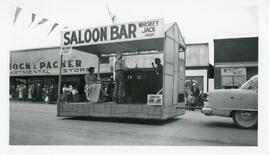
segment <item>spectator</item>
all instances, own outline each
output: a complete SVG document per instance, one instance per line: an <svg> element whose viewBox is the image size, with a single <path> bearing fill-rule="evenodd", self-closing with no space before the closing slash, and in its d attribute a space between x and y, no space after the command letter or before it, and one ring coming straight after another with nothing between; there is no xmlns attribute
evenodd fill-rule
<svg viewBox="0 0 270 155"><path fill-rule="evenodd" d="M32 101L32 91L33 87L30 83L29 85L28 88L28 100L31 101Z"/></svg>
<svg viewBox="0 0 270 155"><path fill-rule="evenodd" d="M46 85L44 86L45 90L45 94L44 101L45 103L49 103L50 102L49 93L49 87Z"/></svg>
<svg viewBox="0 0 270 155"><path fill-rule="evenodd" d="M45 102L46 91L46 87L48 86L44 85L42 89L41 96L43 97L41 98L42 102Z"/></svg>
<svg viewBox="0 0 270 155"><path fill-rule="evenodd" d="M77 102L78 100L78 93L79 93L77 89L74 87L71 89L72 98L73 102Z"/></svg>
<svg viewBox="0 0 270 155"><path fill-rule="evenodd" d="M32 101L34 102L36 99L36 91L35 84L32 84L32 91L31 89Z"/></svg>
<svg viewBox="0 0 270 155"><path fill-rule="evenodd" d="M66 85L65 83L62 89L63 93L62 95L62 99L64 103L67 103L68 87Z"/></svg>
<svg viewBox="0 0 270 155"><path fill-rule="evenodd" d="M15 100L19 100L19 93L20 85L18 83L15 90Z"/></svg>
<svg viewBox="0 0 270 155"><path fill-rule="evenodd" d="M37 86L36 93L36 97L37 101L41 102L42 100L42 87L40 83L38 83Z"/></svg>
<svg viewBox="0 0 270 155"><path fill-rule="evenodd" d="M20 84L18 90L18 98L19 100L23 100L23 88L24 90L23 84Z"/></svg>
<svg viewBox="0 0 270 155"><path fill-rule="evenodd" d="M192 90L192 95L194 98L194 104L193 102L192 107L194 107L195 108L198 103L199 99L200 92L199 88L198 88L196 83L193 83Z"/></svg>

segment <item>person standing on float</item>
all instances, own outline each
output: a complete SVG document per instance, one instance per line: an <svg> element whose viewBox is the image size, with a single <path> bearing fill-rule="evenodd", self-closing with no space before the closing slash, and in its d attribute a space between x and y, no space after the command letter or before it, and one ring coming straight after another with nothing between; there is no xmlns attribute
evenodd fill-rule
<svg viewBox="0 0 270 155"><path fill-rule="evenodd" d="M117 53L117 55L115 63L115 88L114 93L115 101L118 103L122 103L124 100L125 95L124 80L124 69L126 69L127 68L125 64L125 62L122 58L122 54L121 53Z"/></svg>
<svg viewBox="0 0 270 155"><path fill-rule="evenodd" d="M85 80L85 85L84 90L87 100L90 101L90 95L92 90L92 86L91 85L95 84L97 82L97 78L95 74L94 73L95 68L94 67L90 67L88 70L89 73L84 76Z"/></svg>
<svg viewBox="0 0 270 155"><path fill-rule="evenodd" d="M156 93L160 91L162 89L163 81L163 67L161 63L161 60L159 58L155 58L155 60L156 68L153 62L152 64L154 71L155 69L156 75Z"/></svg>

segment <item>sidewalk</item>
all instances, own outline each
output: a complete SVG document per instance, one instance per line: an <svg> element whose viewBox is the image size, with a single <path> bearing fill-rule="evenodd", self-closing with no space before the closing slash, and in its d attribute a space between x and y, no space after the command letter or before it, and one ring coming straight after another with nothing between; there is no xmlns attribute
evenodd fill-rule
<svg viewBox="0 0 270 155"><path fill-rule="evenodd" d="M22 103L33 104L55 104L58 102L55 101L50 103L40 102L34 101L36 102L31 101L27 101L13 100L9 100L10 104L12 102L13 103L24 104Z"/></svg>

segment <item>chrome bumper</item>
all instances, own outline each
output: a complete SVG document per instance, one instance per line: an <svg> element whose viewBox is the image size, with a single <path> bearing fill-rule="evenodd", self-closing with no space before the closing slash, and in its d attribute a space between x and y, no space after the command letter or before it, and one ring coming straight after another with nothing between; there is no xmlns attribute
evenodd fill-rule
<svg viewBox="0 0 270 155"><path fill-rule="evenodd" d="M201 112L206 115L211 115L213 110L211 109L213 108L203 108L202 107Z"/></svg>

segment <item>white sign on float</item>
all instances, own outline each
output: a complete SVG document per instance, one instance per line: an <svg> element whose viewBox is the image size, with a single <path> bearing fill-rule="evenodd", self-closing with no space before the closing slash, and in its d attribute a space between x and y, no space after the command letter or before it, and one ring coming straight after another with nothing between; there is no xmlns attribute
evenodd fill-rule
<svg viewBox="0 0 270 155"><path fill-rule="evenodd" d="M147 97L147 105L162 105L163 101L163 99L162 95L152 94L148 94Z"/></svg>
<svg viewBox="0 0 270 155"><path fill-rule="evenodd" d="M61 36L61 46L64 47L73 47L99 44L119 42L150 39L160 38L164 38L164 20L162 19L152 19L154 20L149 20L145 21L129 23L114 25L101 27L82 29L76 30L62 31Z"/></svg>
<svg viewBox="0 0 270 155"><path fill-rule="evenodd" d="M61 47L59 54L62 55L67 54L71 54L72 51L72 47Z"/></svg>

